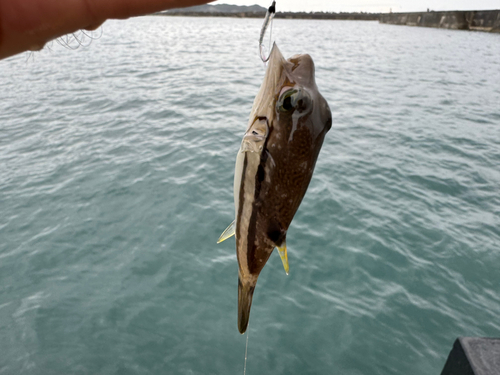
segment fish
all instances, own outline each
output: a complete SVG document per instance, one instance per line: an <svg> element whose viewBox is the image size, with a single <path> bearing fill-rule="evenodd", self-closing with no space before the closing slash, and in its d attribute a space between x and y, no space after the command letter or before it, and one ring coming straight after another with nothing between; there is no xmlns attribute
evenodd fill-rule
<svg viewBox="0 0 500 375"><path fill-rule="evenodd" d="M286 240L287 231L310 183L318 156L326 134L332 126L332 115L328 103L318 90L315 80L315 66L310 54L301 54L285 59L275 42L270 54L266 71L260 90L255 98L249 118L247 129L243 137L236 159L234 182L235 219L219 237L218 244L234 235L236 240L236 249L238 265L238 328L241 335L245 332L248 325L253 296L258 277L274 249L278 249L286 274L289 270Z"/></svg>

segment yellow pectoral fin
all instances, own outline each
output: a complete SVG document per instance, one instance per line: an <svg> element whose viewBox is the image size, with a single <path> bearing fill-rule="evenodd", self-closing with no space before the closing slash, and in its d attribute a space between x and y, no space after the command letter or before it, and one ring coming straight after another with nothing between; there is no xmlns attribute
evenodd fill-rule
<svg viewBox="0 0 500 375"><path fill-rule="evenodd" d="M283 264L283 266L287 275L289 274L289 267L287 253L286 241L283 241L282 245L278 247L277 248Z"/></svg>
<svg viewBox="0 0 500 375"><path fill-rule="evenodd" d="M226 229L221 235L218 240L217 243L220 243L227 239L231 237L235 234L235 230L236 226L235 221L234 219L233 221Z"/></svg>

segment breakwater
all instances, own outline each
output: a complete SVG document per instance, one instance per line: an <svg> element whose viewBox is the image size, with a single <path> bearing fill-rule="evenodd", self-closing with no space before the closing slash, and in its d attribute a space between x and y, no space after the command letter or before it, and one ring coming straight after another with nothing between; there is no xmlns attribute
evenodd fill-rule
<svg viewBox="0 0 500 375"><path fill-rule="evenodd" d="M494 32L500 32L500 10L486 10L484 11L440 11L436 12L432 11L425 12L403 13L389 13L380 15L380 22L388 24L415 26L468 30Z"/></svg>

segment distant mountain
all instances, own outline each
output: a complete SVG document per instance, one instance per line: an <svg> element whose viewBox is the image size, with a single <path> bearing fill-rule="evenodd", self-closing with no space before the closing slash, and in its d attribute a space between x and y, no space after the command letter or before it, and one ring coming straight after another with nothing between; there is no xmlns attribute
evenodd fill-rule
<svg viewBox="0 0 500 375"><path fill-rule="evenodd" d="M167 13L260 13L264 12L265 13L267 9L258 5L247 6L243 6L224 4L217 4L215 5L208 4L204 5L196 6L185 8L178 8L167 11Z"/></svg>

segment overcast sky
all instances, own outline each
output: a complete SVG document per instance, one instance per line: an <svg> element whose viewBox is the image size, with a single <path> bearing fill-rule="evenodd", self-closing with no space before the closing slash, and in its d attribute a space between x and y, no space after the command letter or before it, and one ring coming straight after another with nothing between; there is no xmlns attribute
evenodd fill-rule
<svg viewBox="0 0 500 375"><path fill-rule="evenodd" d="M432 10L473 10L500 9L500 0L408 0L341 0L337 1L333 0L276 0L276 6L278 11L306 11L355 12L359 11L370 12L388 12L392 9L393 12L425 11L428 7ZM257 4L267 8L273 1L251 0L218 0L212 4L221 4L252 5Z"/></svg>

